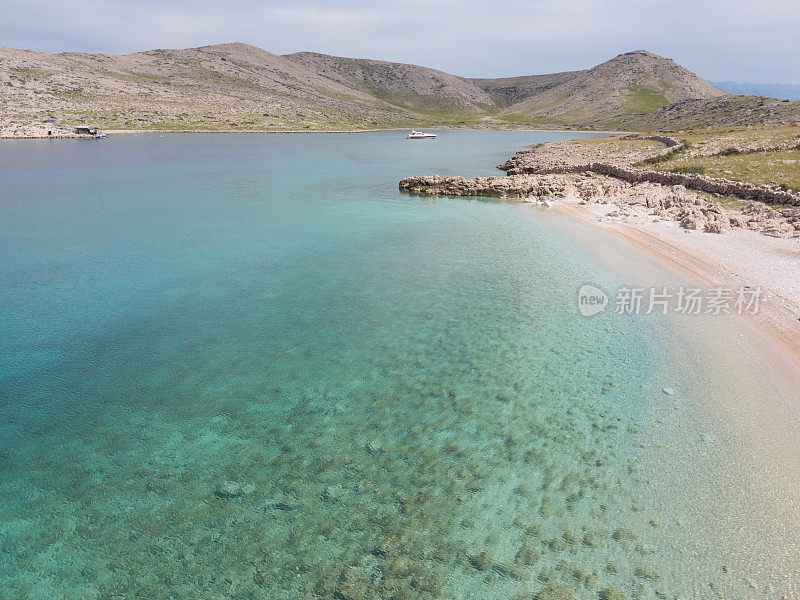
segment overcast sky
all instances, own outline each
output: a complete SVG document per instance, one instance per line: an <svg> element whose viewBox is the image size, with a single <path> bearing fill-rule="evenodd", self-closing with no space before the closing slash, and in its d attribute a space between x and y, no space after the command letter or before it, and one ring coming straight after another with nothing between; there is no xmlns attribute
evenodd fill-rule
<svg viewBox="0 0 800 600"><path fill-rule="evenodd" d="M673 59L707 79L785 83L800 82L800 5L797 0L610 0L602 3L585 0L509 0L505 2L466 0L295 1L290 3L265 0L0 0L0 46L35 49L49 52L72 51L123 53L155 48L180 48L240 40L279 54L307 50L346 56L376 58L421 64L465 76L511 76L587 68L628 50L645 49Z"/></svg>

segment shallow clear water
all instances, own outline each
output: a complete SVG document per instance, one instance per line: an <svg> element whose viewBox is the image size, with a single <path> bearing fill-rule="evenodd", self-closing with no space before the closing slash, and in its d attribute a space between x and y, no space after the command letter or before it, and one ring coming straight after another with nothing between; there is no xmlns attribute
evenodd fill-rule
<svg viewBox="0 0 800 600"><path fill-rule="evenodd" d="M680 536L662 533L674 522L658 488L655 422L663 423L663 374L671 369L664 325L659 319L579 318L573 301L578 285L590 281L612 289L619 277L555 217L515 203L411 198L396 191L399 178L420 173L486 175L522 145L568 136L550 133L448 132L434 141L408 142L397 132L351 135L124 136L100 142L20 142L0 144L0 334L0 598L508 598L557 584L586 599L609 587L634 598L714 597L743 583L695 581L698 558L681 552Z"/></svg>

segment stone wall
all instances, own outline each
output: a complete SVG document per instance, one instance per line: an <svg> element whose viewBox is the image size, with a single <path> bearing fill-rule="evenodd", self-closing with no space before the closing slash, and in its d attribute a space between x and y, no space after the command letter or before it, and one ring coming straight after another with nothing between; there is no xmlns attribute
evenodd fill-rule
<svg viewBox="0 0 800 600"><path fill-rule="evenodd" d="M785 191L775 187L763 186L694 174L675 173L625 167L599 162L580 165L564 165L541 168L519 166L508 169L508 174L558 174L592 172L620 179L632 183L650 182L668 186L680 185L693 190L774 204L784 204L792 206L800 206L800 193Z"/></svg>
<svg viewBox="0 0 800 600"><path fill-rule="evenodd" d="M786 143L767 147L742 148L731 147L736 150L736 154L749 154L766 153L793 150L800 150L800 143ZM731 154L730 149L724 149L715 153L711 156L725 156Z"/></svg>

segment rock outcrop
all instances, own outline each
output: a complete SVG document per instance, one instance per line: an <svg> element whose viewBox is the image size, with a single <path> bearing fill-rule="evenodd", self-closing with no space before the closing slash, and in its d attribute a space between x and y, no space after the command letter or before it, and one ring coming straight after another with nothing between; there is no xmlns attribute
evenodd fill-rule
<svg viewBox="0 0 800 600"><path fill-rule="evenodd" d="M443 177L435 176L412 177L401 180L399 184L400 190L413 194L424 195L457 196L476 196L502 198L544 198L548 197L565 198L573 192L574 188L565 177L554 175L531 176L521 175L502 177L480 177L473 179L466 179L462 177Z"/></svg>
<svg viewBox="0 0 800 600"><path fill-rule="evenodd" d="M681 185L666 185L645 181L630 182L593 173L581 175L567 174L518 174L506 176L474 178L429 176L405 178L399 184L399 189L410 194L444 196L475 196L532 200L573 198L583 203L615 204L618 208L607 215L622 219L651 215L659 219L677 221L687 230L701 230L713 233L724 233L734 228L752 229L777 237L800 237L800 209L775 210L764 205L750 204L737 214L728 211L715 201L691 192Z"/></svg>

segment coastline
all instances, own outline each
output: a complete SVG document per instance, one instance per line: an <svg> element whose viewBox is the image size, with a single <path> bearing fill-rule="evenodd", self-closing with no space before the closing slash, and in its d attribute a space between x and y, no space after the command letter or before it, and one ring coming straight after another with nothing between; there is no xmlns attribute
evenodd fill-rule
<svg viewBox="0 0 800 600"><path fill-rule="evenodd" d="M127 129L123 130L111 129L102 129L103 133L110 135L148 134L294 134L350 134L401 131L408 131L409 128L394 127L390 128L311 130L254 130L232 129L199 130L191 129ZM494 128L435 126L429 129L436 131L494 131L556 133L595 134L612 136L632 133L628 131L590 130L562 128ZM43 135L9 136L0 136L1 140L23 140L46 139L56 140L63 139L94 139L93 137L74 134L64 134L51 136Z"/></svg>
<svg viewBox="0 0 800 600"><path fill-rule="evenodd" d="M702 181L686 181L682 173L651 171L643 167L669 159L679 147L682 152L690 151L692 143L662 136L630 136L618 139L537 144L519 152L499 167L506 175L474 178L427 176L405 178L398 183L401 191L413 195L516 199L524 203L548 207L608 233L620 240L644 251L708 289L762 289L758 314L746 316L792 355L796 372L800 372L800 209L796 208L799 196L787 186L757 185L734 180L694 177ZM772 147L757 136L736 142L726 139L716 142L732 146L720 152L717 148L691 150L700 155L751 155L757 151L769 152ZM704 188L705 181L724 184L721 190Z"/></svg>
<svg viewBox="0 0 800 600"><path fill-rule="evenodd" d="M775 273L757 270L768 260L782 256L784 243L798 240L765 238L753 231L734 237L696 232L687 234L674 223L656 222L629 223L606 218L599 206L557 201L549 210L532 204L529 209L562 221L554 224L578 245L588 242L604 266L623 275L630 285L701 286L739 287L742 283L761 285L768 291L762 311L755 315L667 315L663 333L665 363L675 366L658 374L671 387L651 406L652 430L645 446L651 454L642 458L643 484L640 494L654 504L668 506L675 522L660 532L660 544L678 557L688 553L704 557L703 564L711 570L735 573L751 594L722 593L719 597L795 598L800 591L797 580L789 582L786 575L797 571L798 510L800 444L800 323L792 310L798 297L785 290L778 294ZM692 565L688 571L662 575L678 588L683 581L702 582L708 575ZM745 244L761 244L766 240L768 248L754 260L747 256ZM723 250L739 251L739 259L721 261ZM769 584L758 584L753 574L761 572ZM677 497L670 490L683 488L686 493Z"/></svg>
<svg viewBox="0 0 800 600"><path fill-rule="evenodd" d="M800 373L800 240L793 238L771 238L752 231L735 231L722 235L681 229L677 223L666 221L625 221L606 217L616 206L612 204L581 205L576 202L564 201L553 204L555 210L608 233L620 240L646 252L660 262L682 273L694 281L706 287L737 288L744 285L761 288L764 292L764 300L757 315L745 315L763 332L779 343L780 347L775 349L781 355L781 359L790 358Z"/></svg>
<svg viewBox="0 0 800 600"><path fill-rule="evenodd" d="M642 503L665 507L656 545L678 562L688 554L703 558L701 565L684 562L685 570L663 570L660 578L677 592L674 597L705 597L684 584L708 582L709 572L726 572L744 588L720 591L719 597L779 599L798 597L798 581L788 582L785 574L797 572L797 552L800 481L795 473L800 460L800 358L793 347L776 340L770 321L774 299L769 300L770 309L753 318L733 314L688 316L669 312L655 331L653 350L660 353L663 368L655 372L656 387L641 383L642 393L651 395L652 403L644 413L651 423L646 438L637 446L641 483L638 489ZM617 273L625 284L632 286L696 287L708 283L723 285L735 269L717 271L717 260L681 243L670 244L669 223L654 223L655 234L647 226L599 219L593 206L557 202L549 210L533 204L521 206L521 212L547 221L574 245L586 247L603 268ZM675 227L675 235L711 240L727 237L695 233L688 235ZM622 327L633 316L615 315ZM689 256L701 263L698 267L687 261ZM747 282L770 280L752 277Z"/></svg>

